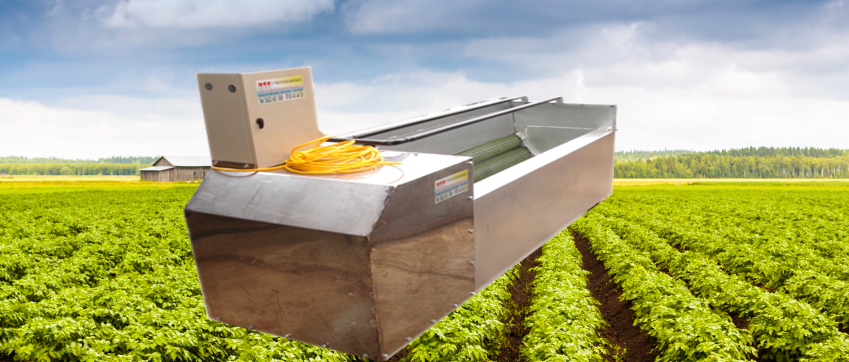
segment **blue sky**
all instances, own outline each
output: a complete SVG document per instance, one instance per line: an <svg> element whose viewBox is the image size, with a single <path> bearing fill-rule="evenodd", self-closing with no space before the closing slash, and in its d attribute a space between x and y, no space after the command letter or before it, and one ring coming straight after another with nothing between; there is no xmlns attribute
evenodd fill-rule
<svg viewBox="0 0 849 362"><path fill-rule="evenodd" d="M197 72L249 72L312 65L321 129L332 134L389 122L497 96L529 95L532 99L562 95L568 103L618 104L617 150L695 149L704 150L752 146L849 147L849 1L531 1L363 0L359 1L96 0L0 0L0 155L47 156L93 158L117 155L208 154L196 81Z"/></svg>

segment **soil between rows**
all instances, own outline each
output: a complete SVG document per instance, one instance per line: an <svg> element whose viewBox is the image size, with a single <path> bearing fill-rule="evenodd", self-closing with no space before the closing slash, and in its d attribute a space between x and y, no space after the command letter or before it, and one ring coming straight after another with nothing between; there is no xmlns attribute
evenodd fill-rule
<svg viewBox="0 0 849 362"><path fill-rule="evenodd" d="M630 301L620 301L621 291L612 280L604 265L590 249L589 241L581 235L573 232L572 235L575 241L576 246L582 255L582 267L589 272L587 286L593 297L600 303L598 307L604 319L608 322L609 326L600 332L601 336L620 349L626 351L622 360L626 362L650 362L655 360L655 356L652 350L655 346L655 340L634 324L634 314L632 310Z"/></svg>
<svg viewBox="0 0 849 362"><path fill-rule="evenodd" d="M508 307L509 313L504 323L509 326L505 340L500 347L498 355L495 360L497 362L504 362L525 361L520 354L524 336L530 331L525 325L524 320L528 314L532 301L533 292L532 283L536 276L536 272L531 269L540 265L538 259L542 254L542 248L539 248L522 261L519 266L519 277L509 286L508 290L511 295L510 305Z"/></svg>

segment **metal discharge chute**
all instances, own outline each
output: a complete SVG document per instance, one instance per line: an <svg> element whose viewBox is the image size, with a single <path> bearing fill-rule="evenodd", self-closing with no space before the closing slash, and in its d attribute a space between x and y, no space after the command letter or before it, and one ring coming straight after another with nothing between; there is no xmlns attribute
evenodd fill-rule
<svg viewBox="0 0 849 362"><path fill-rule="evenodd" d="M208 174L184 210L208 317L214 320L376 360L386 360L612 193L616 106L567 104L559 97L531 103L526 97L501 97L366 130L332 137L331 141L355 140L357 144L377 146L387 161L400 163L360 173L320 175L301 175L282 170L256 173L212 171ZM248 168L269 167L288 158L290 148L319 136L309 67L279 71L243 74L198 74L199 86L214 166Z"/></svg>

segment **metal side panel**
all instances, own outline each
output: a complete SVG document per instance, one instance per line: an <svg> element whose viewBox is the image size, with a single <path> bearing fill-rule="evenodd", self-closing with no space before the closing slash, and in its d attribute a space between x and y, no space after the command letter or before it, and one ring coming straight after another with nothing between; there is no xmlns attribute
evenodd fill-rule
<svg viewBox="0 0 849 362"><path fill-rule="evenodd" d="M436 118L430 121L423 123L406 126L388 131L376 133L367 138L398 138L407 136L425 130L439 127L454 123L461 120L468 119L512 108L510 101L504 103L499 103L476 109L472 109L448 116Z"/></svg>
<svg viewBox="0 0 849 362"><path fill-rule="evenodd" d="M513 134L515 129L512 114L507 114L454 130L415 141L395 146L382 146L379 148L396 151L421 152L449 155L457 153L486 142L502 137Z"/></svg>
<svg viewBox="0 0 849 362"><path fill-rule="evenodd" d="M251 129L249 124L243 120L248 112L244 96L227 91L229 85L241 84L241 76L237 74L198 74L198 88L200 93L205 125L211 157L214 164L227 164L232 167L243 167L243 164L256 165L256 154L252 140Z"/></svg>
<svg viewBox="0 0 849 362"><path fill-rule="evenodd" d="M369 247L364 237L352 236L204 214L186 210L186 218L189 228L193 253L208 317L214 320L356 355L368 354L375 356L379 351L379 336L375 321L371 273L369 269Z"/></svg>
<svg viewBox="0 0 849 362"><path fill-rule="evenodd" d="M612 184L614 153L614 131L597 130L557 147L476 184L475 209L475 226L476 290L480 290L526 257L612 193Z"/></svg>
<svg viewBox="0 0 849 362"><path fill-rule="evenodd" d="M474 289L474 235L469 232L473 227L474 200L468 198L473 194L472 167L467 158L457 158L452 166L397 187L390 197L385 210L374 231L369 237L375 309L381 345L381 361L393 355L468 299Z"/></svg>
<svg viewBox="0 0 849 362"><path fill-rule="evenodd" d="M597 129L606 129L615 127L616 106L612 105L593 105L577 104L555 103L549 103L524 110L516 113L516 129L519 131L529 126L569 127L574 128Z"/></svg>

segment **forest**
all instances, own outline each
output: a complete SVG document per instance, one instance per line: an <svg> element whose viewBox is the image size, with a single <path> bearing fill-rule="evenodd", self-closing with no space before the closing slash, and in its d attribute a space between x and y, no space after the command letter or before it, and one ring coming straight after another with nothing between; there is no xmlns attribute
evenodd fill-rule
<svg viewBox="0 0 849 362"><path fill-rule="evenodd" d="M614 173L614 178L849 178L849 150L809 148L792 148L753 147L749 148L703 152L691 152L671 151L670 155L659 152L645 152L641 151L617 152Z"/></svg>
<svg viewBox="0 0 849 362"><path fill-rule="evenodd" d="M66 159L53 157L30 158L17 156L0 157L0 175L122 175L139 175L138 170L149 166L160 157L133 156L127 157L122 156L94 159Z"/></svg>

